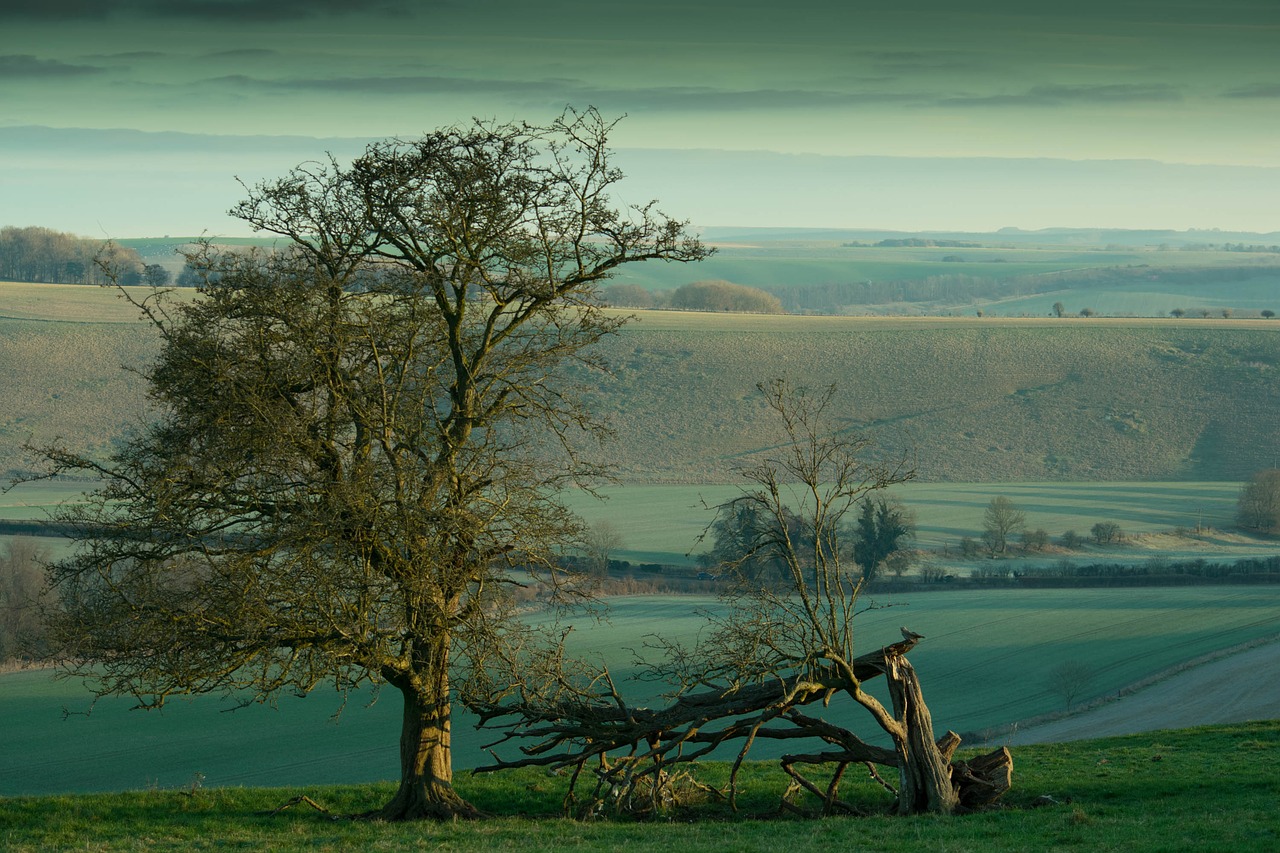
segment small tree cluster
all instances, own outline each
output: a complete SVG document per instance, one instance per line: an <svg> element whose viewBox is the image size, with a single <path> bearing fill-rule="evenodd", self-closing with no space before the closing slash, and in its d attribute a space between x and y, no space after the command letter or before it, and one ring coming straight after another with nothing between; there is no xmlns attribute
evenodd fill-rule
<svg viewBox="0 0 1280 853"><path fill-rule="evenodd" d="M867 496L861 503L852 538L854 562L861 568L863 578L869 581L875 579L885 568L899 576L904 573L909 564L902 550L905 542L915 534L915 522L910 512L897 501L890 498Z"/></svg>
<svg viewBox="0 0 1280 853"><path fill-rule="evenodd" d="M983 540L992 555L1004 554L1013 535L1023 530L1026 519L1025 513L1008 498L1004 496L997 496L991 500L984 512L984 521Z"/></svg>
<svg viewBox="0 0 1280 853"><path fill-rule="evenodd" d="M681 286L671 296L671 306L677 309L700 311L777 314L784 312L778 298L760 289L719 280L695 282Z"/></svg>
<svg viewBox="0 0 1280 853"><path fill-rule="evenodd" d="M1118 543L1123 540L1123 532L1119 525L1114 522L1107 521L1094 524L1091 529L1091 535L1096 545L1106 545Z"/></svg>
<svg viewBox="0 0 1280 853"><path fill-rule="evenodd" d="M1237 523L1244 528L1270 534L1280 529L1280 469L1273 468L1256 473L1242 488L1237 502Z"/></svg>
<svg viewBox="0 0 1280 853"><path fill-rule="evenodd" d="M611 285L601 290L600 299L604 304L613 307L645 309L656 307L659 303L657 296L651 291L641 285L626 283L620 283Z"/></svg>

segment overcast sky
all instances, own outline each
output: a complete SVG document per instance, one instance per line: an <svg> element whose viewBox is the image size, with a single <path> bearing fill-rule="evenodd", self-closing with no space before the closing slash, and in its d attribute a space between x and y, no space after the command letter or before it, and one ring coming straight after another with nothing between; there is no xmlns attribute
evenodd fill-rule
<svg viewBox="0 0 1280 853"><path fill-rule="evenodd" d="M1280 230L1280 7L1276 0L1081 0L1051 4L1030 0L882 0L878 3L735 0L612 3L607 0L431 0L420 2L329 0L39 0L0 1L0 223L83 229L89 207L103 228L123 237L158 228L182 232L200 225L194 204L209 204L208 230L234 231L220 213L238 195L232 177L285 168L293 157L359 150L354 140L419 133L476 116L545 122L569 103L627 116L613 140L618 148L662 150L669 164L683 163L679 152L696 148L834 157L948 158L950 192L875 219L892 196L841 185L838 204L832 187L771 196L765 206L777 222L725 220L748 212L716 202L728 185L710 179L701 200L687 175L664 185L663 168L646 170L642 197L673 189L695 210L671 210L706 224L964 228L1056 225ZM1097 187L1096 205L1082 192L1019 209L1017 193L1058 192L1019 165L1004 182L997 167L984 170L982 181L1009 209L1006 218L977 198L970 209L953 189L965 181L966 158L1133 161L1231 167L1232 192L1203 195L1215 172L1178 169L1168 174L1195 174L1183 210L1176 193L1156 201ZM31 128L174 131L189 136L125 137L109 152L84 135ZM785 186L796 157L748 158L769 185ZM225 140L219 156L209 156L209 136L303 136L289 144ZM27 222L23 212L56 215L51 196L63 197L66 222ZM881 174L909 174L910 162L900 161Z"/></svg>

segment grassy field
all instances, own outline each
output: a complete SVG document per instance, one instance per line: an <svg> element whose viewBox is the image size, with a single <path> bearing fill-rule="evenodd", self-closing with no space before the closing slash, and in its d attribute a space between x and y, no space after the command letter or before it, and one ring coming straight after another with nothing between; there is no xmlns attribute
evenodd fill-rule
<svg viewBox="0 0 1280 853"><path fill-rule="evenodd" d="M981 851L1150 851L1193 850L1272 851L1280 844L1274 808L1280 785L1273 768L1280 750L1280 723L1270 722L1164 732L1059 745L1024 746L1015 750L1014 787L997 810L952 818L871 816L807 821L779 815L778 797L786 782L774 768L753 765L743 774L752 788L736 816L714 802L697 805L655 821L601 820L578 823L557 817L563 780L532 773L459 778L460 791L493 818L477 823L406 825L335 821L302 806L268 816L291 797L306 794L337 814L373 808L393 793L387 784L337 787L232 788L0 800L0 846L13 852L55 849L129 850L151 849L394 850L487 850L768 851ZM886 794L850 772L841 794L877 813L886 807ZM725 768L707 765L698 774L712 785L721 781ZM1053 797L1050 804L1036 807L1041 796Z"/></svg>
<svg viewBox="0 0 1280 853"><path fill-rule="evenodd" d="M1139 562L1154 558L1226 560L1278 554L1280 541L1224 533L1232 527L1240 484L1233 482L1120 482L944 483L911 482L890 490L915 514L918 530L914 547L931 552L926 558L962 575L991 562L944 558L943 549L955 549L962 537L980 538L986 505L998 494L1008 497L1027 514L1028 529L1043 529L1056 539L1070 529L1087 538L1091 527L1102 520L1118 523L1128 539L1123 544L1103 548L1089 544L1070 552L1059 549L1017 558L1017 565L1038 565L1066 560L1077 562ZM698 541L714 517L714 507L740 493L733 485L621 484L602 488L603 501L582 493L569 494L568 505L590 523L609 522L623 539L612 559L692 567L708 545ZM59 502L77 500L89 483L43 481L25 484L0 495L0 521L44 519ZM59 554L67 545L62 539L48 538L47 545ZM1200 535L1172 536L1178 528L1193 534L1200 527Z"/></svg>
<svg viewBox="0 0 1280 853"><path fill-rule="evenodd" d="M915 461L922 478L935 481L1131 480L1240 480L1269 463L1280 436L1280 335L1264 323L1120 321L961 321L778 317L753 318L649 312L603 346L615 375L609 380L580 375L598 388L593 405L610 416L619 438L608 451L623 481L728 482L735 467L755 461L777 440L777 431L754 386L778 375L814 386L838 385L833 412L846 428L868 434L890 455L905 453Z"/></svg>
<svg viewBox="0 0 1280 853"><path fill-rule="evenodd" d="M1027 559L1031 563L1060 560L1133 562L1175 549L1184 558L1224 559L1275 554L1280 548L1276 540L1225 537L1217 531L1232 527L1240 485L1232 482L954 483L912 483L896 487L890 491L915 513L918 529L916 546L933 551L956 546L961 537L980 537L985 507L997 495L1007 496L1026 512L1028 529L1044 529L1055 539L1069 529L1087 538L1091 526L1100 521L1115 521L1132 540L1123 545L1104 549L1087 545L1075 553L1059 552ZM698 541L715 514L710 508L739 494L738 487L725 485L656 485L634 484L603 488L604 502L585 495L574 496L569 505L590 523L608 521L621 535L623 542L614 559L694 566L697 554L707 548ZM1140 537L1200 526L1215 531L1176 542L1146 540Z"/></svg>
<svg viewBox="0 0 1280 853"><path fill-rule="evenodd" d="M1199 587L1154 589L938 591L864 599L878 607L859 616L859 648L868 650L899 639L898 626L907 624L928 638L911 654L939 731L979 732L1060 709L1063 701L1047 686L1046 671L1063 660L1087 659L1098 672L1082 702L1106 694L1200 655L1275 634L1280 605L1280 589L1269 587ZM308 698L281 697L278 707L253 706L227 713L232 703L213 697L175 702L161 712L132 711L129 698L104 699L94 707L80 683L51 680L49 672L27 671L0 676L0 796L183 787L200 773L211 787L357 783L390 779L396 775L400 701L391 691L372 704L369 692L350 697L342 717L332 720L341 698L322 689ZM637 596L612 599L607 621L578 620L573 642L581 657L608 662L620 678L633 673L633 655L653 633L691 643L705 624L701 610L718 606L715 598L691 596ZM484 762L481 746L493 737L479 734L461 713L454 725L456 760L461 768ZM862 712L834 703L825 713L853 722L854 729L870 734L874 727ZM653 685L630 685L629 689L644 701L653 697ZM763 743L755 755L766 758L782 748Z"/></svg>
<svg viewBox="0 0 1280 853"><path fill-rule="evenodd" d="M647 312L601 346L613 374L575 373L617 432L616 441L600 453L624 483L733 483L737 466L757 459L776 441L776 431L754 387L778 375L810 385L838 385L835 413L844 427L867 433L889 453L906 452L916 461L921 477L930 481L1241 480L1272 462L1280 438L1280 324L1259 320L1019 320L772 317ZM40 313L38 292L20 319L0 319L0 361L11 380L0 388L0 477L29 465L18 448L25 441L45 442L60 438L72 447L102 453L122 430L146 415L145 388L137 376L118 368L143 366L157 344L144 327L124 321L120 301L98 288L79 288ZM0 285L0 317L4 306L46 285Z"/></svg>

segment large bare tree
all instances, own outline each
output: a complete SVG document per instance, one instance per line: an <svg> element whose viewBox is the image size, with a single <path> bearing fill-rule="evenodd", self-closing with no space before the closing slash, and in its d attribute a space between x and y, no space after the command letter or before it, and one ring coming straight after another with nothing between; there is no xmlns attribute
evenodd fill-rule
<svg viewBox="0 0 1280 853"><path fill-rule="evenodd" d="M728 796L734 796L738 768L758 740L774 739L823 748L786 755L781 760L796 789L817 795L824 813L856 810L839 798L840 781L850 765L866 765L877 780L876 764L896 770L895 811L945 813L990 802L1008 789L1012 760L1005 749L971 762L950 762L961 739L952 733L935 741L930 712L907 654L924 638L904 627L902 642L856 654L854 624L863 577L858 567L845 559L847 530L860 504L874 494L913 475L905 466L866 463L867 439L833 430L826 412L832 392L814 393L776 382L761 386L765 401L781 421L783 434L775 456L743 472L748 482L742 494L719 509L746 537L735 543L735 557L720 567L730 586L702 641L694 649L656 641L665 654L647 673L671 684L670 703L661 708L640 707L606 670L584 678L584 665L545 661L538 679L526 676L538 663L526 655L490 662L488 694L476 707L486 724L505 731L493 747L513 740L522 744L520 757L499 758L493 767L542 766L574 770L571 802L581 808L654 809L669 799L680 768L729 743L738 747ZM871 744L846 724L861 712L893 743L891 749ZM888 705L867 690L866 682L883 677L888 682ZM820 785L810 768L831 767L830 777ZM808 711L815 702L831 713Z"/></svg>
<svg viewBox="0 0 1280 853"><path fill-rule="evenodd" d="M506 593L520 577L553 578L557 549L577 540L582 526L557 500L559 491L598 473L575 453L578 440L601 432L565 377L569 363L593 365L591 345L622 322L598 308L594 287L622 264L647 260L696 261L709 252L684 226L646 205L618 210L610 196L621 175L609 162L609 122L590 110L566 113L547 126L472 124L414 140L376 142L354 164L310 163L252 189L232 212L258 230L281 237L274 252L219 252L207 246L189 259L205 282L193 303L151 297L139 304L163 337L162 353L148 374L158 417L103 463L46 446L50 475L95 473L102 482L87 504L64 508L62 518L78 526L81 549L50 572L62 605L54 626L65 666L91 678L103 694L134 694L148 708L173 695L224 691L255 701L332 682L346 690L370 681L390 685L403 696L399 790L375 816L392 820L477 814L453 789L450 731L454 673L518 633Z"/></svg>

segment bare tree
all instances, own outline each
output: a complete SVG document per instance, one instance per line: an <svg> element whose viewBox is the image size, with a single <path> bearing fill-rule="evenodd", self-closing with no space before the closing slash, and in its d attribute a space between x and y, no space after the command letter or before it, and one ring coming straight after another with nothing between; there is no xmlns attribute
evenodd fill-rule
<svg viewBox="0 0 1280 853"><path fill-rule="evenodd" d="M583 549L594 573L603 576L607 573L611 555L623 546L623 537L614 524L607 520L600 520L589 525L584 532Z"/></svg>
<svg viewBox="0 0 1280 853"><path fill-rule="evenodd" d="M862 580L857 566L844 564L840 538L847 517L867 495L912 476L905 468L863 463L866 439L828 432L823 418L831 393L812 394L776 382L762 387L765 399L784 425L779 456L743 472L749 484L741 496L720 507L723 514L751 509L753 537L746 552L720 569L728 581L724 612L712 617L705 639L694 648L656 641L666 654L648 673L670 683L672 702L657 710L632 705L606 670L584 679L579 665L543 662L540 680L514 675L540 663L528 657L497 662L488 672L490 697L476 708L488 725L508 729L496 746L512 738L530 739L522 758L500 761L493 767L538 766L573 769L570 804L590 812L610 804L622 809L653 810L670 800L680 769L725 743L740 743L727 795L733 801L740 766L758 740L815 738L830 749L784 756L781 764L792 779L792 792L809 792L819 799L823 813L854 810L839 798L840 781L851 764L882 765L897 771L895 811L947 813L996 798L1008 787L1011 760L1006 749L974 762L951 765L948 760L960 741L953 733L936 742L917 676L905 656L923 637L904 628L902 641L857 656L853 627ZM874 746L837 722L860 709L889 737L893 748ZM892 704L888 708L863 688L868 679L886 677ZM762 576L751 567L762 556L782 571ZM822 764L836 768L822 785L810 776ZM811 713L803 709L816 701L831 711Z"/></svg>
<svg viewBox="0 0 1280 853"><path fill-rule="evenodd" d="M1280 469L1273 468L1258 472L1242 487L1237 504L1237 523L1243 527L1265 533L1270 533L1280 529Z"/></svg>
<svg viewBox="0 0 1280 853"><path fill-rule="evenodd" d="M34 538L18 536L8 539L5 555L0 555L0 665L17 660L27 662L42 658L48 652L44 626L39 616L38 606L45 589L43 566L49 559L49 551Z"/></svg>
<svg viewBox="0 0 1280 853"><path fill-rule="evenodd" d="M1013 535L1024 529L1026 518L1025 513L1008 498L1004 496L997 496L990 501L984 512L984 522L983 539L991 555L1004 554Z"/></svg>
<svg viewBox="0 0 1280 853"><path fill-rule="evenodd" d="M148 379L160 416L104 464L46 447L52 473L97 474L103 482L90 503L60 512L80 530L81 549L50 574L66 606L54 628L68 670L87 676L102 694L132 694L150 708L175 695L227 690L247 702L333 683L345 691L367 682L390 685L403 696L399 789L375 816L389 820L478 815L452 787L451 718L455 674L508 640L525 642L506 593L526 569L538 579L553 578L560 548L580 538L581 526L555 495L599 473L575 452L580 440L601 434L561 367L571 363L597 367L590 346L621 324L597 306L595 286L623 264L646 260L695 261L709 253L684 227L646 206L617 211L609 198L622 174L610 164L607 140L613 125L593 111L566 113L548 126L476 124L435 132L419 140L377 142L349 167L306 163L282 178L255 186L233 212L256 229L280 236L288 248L274 253L217 253L207 246L188 259L204 278L200 298L188 304L147 299L139 304L164 340Z"/></svg>
<svg viewBox="0 0 1280 853"><path fill-rule="evenodd" d="M1054 693L1062 698L1065 704L1066 710L1070 711L1074 702L1093 680L1095 674L1093 669L1087 664L1078 660L1068 660L1055 666L1048 672L1048 686Z"/></svg>

